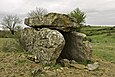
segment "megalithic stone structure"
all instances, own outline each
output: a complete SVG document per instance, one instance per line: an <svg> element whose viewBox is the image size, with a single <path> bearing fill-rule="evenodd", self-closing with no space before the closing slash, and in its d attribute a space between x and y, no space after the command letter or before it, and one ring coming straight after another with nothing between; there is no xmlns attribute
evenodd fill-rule
<svg viewBox="0 0 115 77"><path fill-rule="evenodd" d="M26 18L24 23L28 26L35 28L45 28L43 27L47 28L45 27L59 30L61 30L66 32L76 30L79 25L77 23L77 21L76 21L72 18L65 14L53 13L49 13L49 14L42 16L44 17L38 17L40 16L36 17L38 16L34 17Z"/></svg>
<svg viewBox="0 0 115 77"><path fill-rule="evenodd" d="M41 17L38 16L34 17L26 18L25 20L25 24L32 28L24 29L21 34L20 41L23 47L26 51L29 51L35 55L39 61L40 62L43 64L46 64L55 63L57 59L57 61L58 61L62 59L66 59L79 61L84 61L91 60L91 55L92 53L91 46L88 40L87 39L86 35L81 33L76 32L77 27L79 27L79 26L76 21L72 18L65 14L54 13L50 13Z"/></svg>

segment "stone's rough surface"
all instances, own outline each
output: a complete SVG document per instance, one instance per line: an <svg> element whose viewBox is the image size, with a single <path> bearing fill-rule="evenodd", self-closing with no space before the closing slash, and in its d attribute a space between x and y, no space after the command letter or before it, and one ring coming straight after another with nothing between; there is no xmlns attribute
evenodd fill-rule
<svg viewBox="0 0 115 77"><path fill-rule="evenodd" d="M66 44L65 45L63 51L61 53L59 58L58 59L58 60L63 59L68 59L70 60L81 61L79 62L84 61L91 60L91 47L89 43L86 38L86 35L81 33L75 32L67 32L69 33L65 32L61 32L63 35L65 39Z"/></svg>
<svg viewBox="0 0 115 77"><path fill-rule="evenodd" d="M86 68L85 65L81 64L70 64L70 66L76 68L77 69L81 69L82 70Z"/></svg>
<svg viewBox="0 0 115 77"><path fill-rule="evenodd" d="M60 60L61 65L65 67L69 67L70 65L70 61L67 59L64 59Z"/></svg>
<svg viewBox="0 0 115 77"><path fill-rule="evenodd" d="M25 28L25 29L21 31L20 40L21 46L27 51L32 52L34 47L34 36L35 38L34 32L36 35L36 31L34 29L30 28Z"/></svg>
<svg viewBox="0 0 115 77"><path fill-rule="evenodd" d="M37 28L42 27L42 28L45 27L56 29L64 31L70 31L77 30L75 29L79 26L78 25L74 19L65 14L54 13L50 13L48 14L43 16L42 19L38 17L34 17L28 18L25 19L25 24L31 27Z"/></svg>
<svg viewBox="0 0 115 77"><path fill-rule="evenodd" d="M44 28L36 30L31 28L26 28L28 29L24 29L21 34L20 41L25 50L32 52L36 57L36 59L40 60L38 61L44 64L55 63L57 58L58 58L65 44L65 41L63 36L60 32L56 30L52 30L47 28Z"/></svg>

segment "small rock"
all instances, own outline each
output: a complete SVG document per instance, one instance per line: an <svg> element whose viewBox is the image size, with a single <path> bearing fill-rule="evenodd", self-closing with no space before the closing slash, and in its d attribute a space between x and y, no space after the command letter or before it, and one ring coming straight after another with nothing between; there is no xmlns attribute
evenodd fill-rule
<svg viewBox="0 0 115 77"><path fill-rule="evenodd" d="M43 74L41 74L37 77L47 77Z"/></svg>
<svg viewBox="0 0 115 77"><path fill-rule="evenodd" d="M71 64L75 64L78 63L74 60L71 60L70 62Z"/></svg>
<svg viewBox="0 0 115 77"><path fill-rule="evenodd" d="M42 73L43 72L41 68L36 68L32 70L32 75L35 76Z"/></svg>
<svg viewBox="0 0 115 77"><path fill-rule="evenodd" d="M43 70L49 70L51 68L48 66L43 68L45 69Z"/></svg>
<svg viewBox="0 0 115 77"><path fill-rule="evenodd" d="M36 59L35 58L35 63L39 63L40 61Z"/></svg>
<svg viewBox="0 0 115 77"><path fill-rule="evenodd" d="M60 60L60 61L62 65L62 66L67 67L71 66L70 65L70 61L67 59L64 59Z"/></svg>
<svg viewBox="0 0 115 77"><path fill-rule="evenodd" d="M27 55L27 59L32 60L30 61L35 61L35 59L33 55Z"/></svg>
<svg viewBox="0 0 115 77"><path fill-rule="evenodd" d="M68 67L64 67L65 71L66 70L70 69Z"/></svg>
<svg viewBox="0 0 115 77"><path fill-rule="evenodd" d="M72 74L74 72L70 70L69 69L69 73Z"/></svg>
<svg viewBox="0 0 115 77"><path fill-rule="evenodd" d="M60 69L55 70L60 73L63 71Z"/></svg>
<svg viewBox="0 0 115 77"><path fill-rule="evenodd" d="M93 63L95 64L88 64L86 68L91 71L92 71L98 68L99 66L98 62Z"/></svg>
<svg viewBox="0 0 115 77"><path fill-rule="evenodd" d="M45 72L47 75L47 77L56 77L56 72L51 71L47 71Z"/></svg>
<svg viewBox="0 0 115 77"><path fill-rule="evenodd" d="M62 70L65 68L61 67L59 68Z"/></svg>
<svg viewBox="0 0 115 77"><path fill-rule="evenodd" d="M78 69L84 69L86 67L84 65L80 64L70 64L70 66L75 68Z"/></svg>

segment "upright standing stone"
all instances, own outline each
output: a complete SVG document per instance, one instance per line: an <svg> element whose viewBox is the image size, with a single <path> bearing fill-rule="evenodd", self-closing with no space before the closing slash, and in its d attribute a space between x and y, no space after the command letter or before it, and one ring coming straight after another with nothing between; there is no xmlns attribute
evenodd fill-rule
<svg viewBox="0 0 115 77"><path fill-rule="evenodd" d="M59 59L64 59L75 60L80 62L84 61L91 60L91 54L92 54L91 50L91 46L89 42L87 41L86 36L86 35L81 33L75 32L67 32L69 33L65 32L61 32L63 35L65 39L65 43L66 42L63 50L60 55Z"/></svg>
<svg viewBox="0 0 115 77"><path fill-rule="evenodd" d="M39 62L43 63L41 64L46 64L55 63L57 58L58 58L65 44L65 41L63 36L60 32L56 30L52 30L47 28L44 28L36 30L34 29L29 28L27 29L26 29L22 31L20 40L23 46L26 50L31 52L35 55Z"/></svg>

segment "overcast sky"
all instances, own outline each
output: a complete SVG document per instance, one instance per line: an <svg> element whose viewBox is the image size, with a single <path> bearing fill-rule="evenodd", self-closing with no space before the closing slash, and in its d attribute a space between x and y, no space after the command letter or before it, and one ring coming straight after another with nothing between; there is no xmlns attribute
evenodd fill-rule
<svg viewBox="0 0 115 77"><path fill-rule="evenodd" d="M50 12L55 12L64 13L68 13L76 8L79 8L86 13L87 17L86 20L86 24L97 25L115 25L115 0L0 0L0 19L1 21L3 17L7 15L13 14L17 14L20 18L25 18L27 14L30 10L35 10L36 7L39 7L47 9Z"/></svg>

